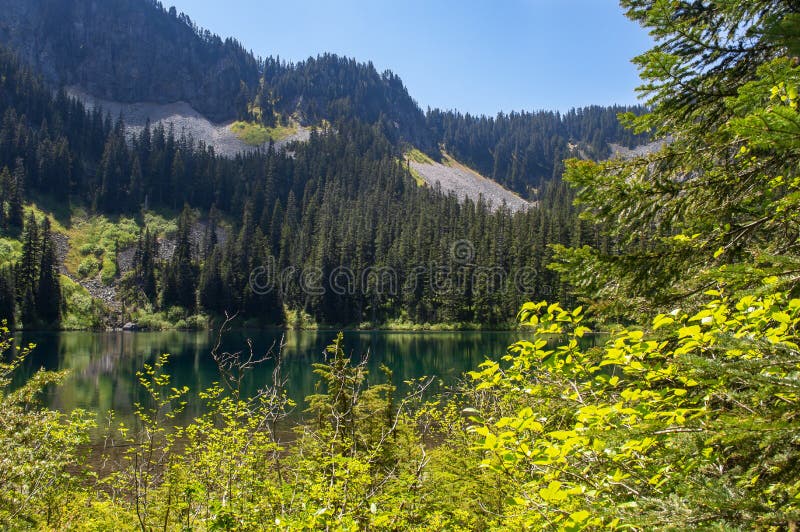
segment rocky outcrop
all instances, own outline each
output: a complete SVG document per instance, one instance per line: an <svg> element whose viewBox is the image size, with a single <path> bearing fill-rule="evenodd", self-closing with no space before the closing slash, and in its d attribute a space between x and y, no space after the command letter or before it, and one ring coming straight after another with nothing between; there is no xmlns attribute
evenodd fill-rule
<svg viewBox="0 0 800 532"><path fill-rule="evenodd" d="M408 160L409 166L431 187L441 187L442 192L455 194L462 201L467 198L477 202L482 199L492 211L504 206L513 212L529 209L533 204L523 199L494 181L487 178L444 154L445 164L431 161L425 163Z"/></svg>
<svg viewBox="0 0 800 532"><path fill-rule="evenodd" d="M160 4L149 0L0 0L0 42L9 47L54 86L78 85L94 96L120 102L146 102L165 103L185 101L212 121L220 122L236 117L237 106L247 105L241 98L241 86L257 86L259 76L257 61L235 41L221 39L207 32L199 33L188 18L163 9Z"/></svg>
<svg viewBox="0 0 800 532"><path fill-rule="evenodd" d="M667 138L654 141L631 148L628 148L622 145L613 143L608 144L612 153L611 158L627 160L651 154L660 150L667 144L672 142L672 138Z"/></svg>
<svg viewBox="0 0 800 532"><path fill-rule="evenodd" d="M193 224L189 234L191 245L191 251L194 258L199 261L205 258L201 253L203 240L205 237L208 225L206 221L198 221ZM122 250L117 253L117 264L120 273L124 273L133 270L135 266L134 262L136 250L136 246L131 246ZM170 260L174 254L176 246L176 239L172 236L166 236L158 239L158 260ZM230 237L229 231L225 228L217 226L216 231L216 238L219 245L224 246Z"/></svg>
<svg viewBox="0 0 800 532"><path fill-rule="evenodd" d="M55 247L56 255L59 266L59 272L84 288L92 298L103 302L107 309L115 315L121 310L122 306L118 299L117 294L116 286L104 284L100 279L99 274L92 278L80 278L69 272L65 265L65 261L70 245L69 238L64 234L57 232L53 232L52 237ZM108 316L112 320L110 324L114 323L115 316Z"/></svg>

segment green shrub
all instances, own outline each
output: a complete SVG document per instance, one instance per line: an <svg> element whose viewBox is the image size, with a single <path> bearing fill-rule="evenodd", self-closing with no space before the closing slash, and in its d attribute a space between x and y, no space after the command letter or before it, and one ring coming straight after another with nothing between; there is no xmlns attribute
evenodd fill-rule
<svg viewBox="0 0 800 532"><path fill-rule="evenodd" d="M83 278L87 278L94 277L100 270L100 263L94 256L90 256L83 259L80 263L78 267L78 274Z"/></svg>
<svg viewBox="0 0 800 532"><path fill-rule="evenodd" d="M60 280L63 299L65 303L65 311L61 323L61 327L65 329L75 329L98 328L102 327L103 323L103 319L106 313L103 304L91 297L87 290L64 275L60 275Z"/></svg>
<svg viewBox="0 0 800 532"><path fill-rule="evenodd" d="M96 244L91 243L87 243L80 246L79 253L83 256L93 255L98 258L101 258L104 252L103 248Z"/></svg>
<svg viewBox="0 0 800 532"><path fill-rule="evenodd" d="M3 324L0 328L0 352L13 354L0 360L0 447L2 454L0 461L0 528L6 530L51 529L59 526L64 508L80 490L80 475L73 472L84 470L84 456L82 451L89 442L89 431L93 424L85 412L78 410L65 414L43 407L39 400L47 388L58 383L65 377L66 373L41 370L20 386L12 386L12 378L19 367L26 363L33 346L15 350L7 328Z"/></svg>

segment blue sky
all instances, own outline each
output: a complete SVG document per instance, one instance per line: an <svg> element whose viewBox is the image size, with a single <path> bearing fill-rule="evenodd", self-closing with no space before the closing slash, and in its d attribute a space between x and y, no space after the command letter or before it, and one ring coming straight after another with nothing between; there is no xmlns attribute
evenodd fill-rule
<svg viewBox="0 0 800 532"><path fill-rule="evenodd" d="M295 62L326 51L374 63L379 70L389 69L397 73L420 105L492 115L500 111L550 109L562 110L592 104L636 104L637 71L629 59L649 48L651 41L646 32L625 17L615 0L283 0L164 0L163 4L184 12L197 24L223 37L233 36L258 56L276 55Z"/></svg>

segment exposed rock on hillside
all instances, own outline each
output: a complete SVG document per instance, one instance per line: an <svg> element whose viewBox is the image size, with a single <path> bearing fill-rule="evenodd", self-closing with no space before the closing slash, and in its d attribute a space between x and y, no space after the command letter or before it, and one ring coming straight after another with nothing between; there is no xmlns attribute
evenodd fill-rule
<svg viewBox="0 0 800 532"><path fill-rule="evenodd" d="M191 250L193 255L198 261L204 258L201 253L202 243L208 227L207 222L203 221L199 221L194 223L190 231ZM134 258L136 250L136 246L131 246L123 250L120 250L117 254L117 263L120 273L124 273L131 270L135 267ZM176 240L172 237L163 237L158 240L158 258L162 260L169 260L174 254L176 246ZM222 227L216 227L216 238L219 245L223 245L229 240L229 231Z"/></svg>
<svg viewBox="0 0 800 532"><path fill-rule="evenodd" d="M166 129L173 127L176 136L185 135L213 147L218 154L226 156L233 156L238 153L251 151L260 148L242 142L230 129L230 122L214 124L186 102L179 102L164 104L140 102L136 103L124 103L111 101L95 97L89 94L80 87L72 86L66 92L82 101L89 108L100 107L114 118L122 116L128 132L132 134L140 132L149 119L153 126L161 122ZM275 142L275 148L279 149L293 141L307 141L311 130L304 127L299 127L297 133Z"/></svg>
<svg viewBox="0 0 800 532"><path fill-rule="evenodd" d="M669 140L659 140L631 148L626 147L618 144L610 143L609 146L612 152L611 158L630 159L637 157L654 153L660 150Z"/></svg>
<svg viewBox="0 0 800 532"><path fill-rule="evenodd" d="M439 184L444 192L452 192L461 200L469 198L477 202L481 196L495 210L505 203L511 211L525 210L533 205L519 196L503 187L496 182L485 177L445 155L445 164L434 162L423 163L412 160L408 161L410 168L422 177L427 184L433 187Z"/></svg>
<svg viewBox="0 0 800 532"><path fill-rule="evenodd" d="M53 232L52 237L55 247L56 255L59 266L59 272L84 288L95 299L102 301L111 311L116 312L120 311L121 305L117 298L117 294L116 287L112 285L106 285L99 279L99 275L93 278L89 278L81 279L71 274L67 269L65 265L65 259L69 250L70 245L69 238L64 234L57 232Z"/></svg>

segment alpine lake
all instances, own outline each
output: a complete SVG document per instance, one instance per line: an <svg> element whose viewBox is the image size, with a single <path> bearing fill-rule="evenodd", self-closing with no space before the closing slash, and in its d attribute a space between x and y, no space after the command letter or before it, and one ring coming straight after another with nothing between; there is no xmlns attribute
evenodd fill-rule
<svg viewBox="0 0 800 532"><path fill-rule="evenodd" d="M325 347L335 340L338 330L285 330L229 330L220 339L215 331L115 332L17 332L17 345L37 344L16 377L20 382L41 368L49 370L68 370L68 375L59 385L48 388L45 401L49 406L65 412L78 408L95 413L99 429L106 424L112 410L117 421L132 423L136 402L146 404L147 394L136 374L164 353L170 354L165 372L171 376L170 387L188 386L187 404L178 421L185 421L203 412L204 404L197 394L222 379L211 351L219 341L219 352L241 352L246 359L250 352L249 341L256 359L273 354L248 372L243 382L243 396L250 396L273 382L274 356L280 346L285 391L295 404L288 416L299 419L306 407L305 397L314 393L317 380L313 364L325 361ZM344 350L356 364L367 355L368 383L385 382L382 364L389 369L400 396L411 389L405 382L428 377L434 378L426 393L430 395L450 389L487 358L498 359L507 353L508 345L533 336L527 331L409 332L386 331L344 331ZM590 334L585 340L591 345L595 341Z"/></svg>

